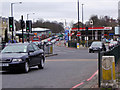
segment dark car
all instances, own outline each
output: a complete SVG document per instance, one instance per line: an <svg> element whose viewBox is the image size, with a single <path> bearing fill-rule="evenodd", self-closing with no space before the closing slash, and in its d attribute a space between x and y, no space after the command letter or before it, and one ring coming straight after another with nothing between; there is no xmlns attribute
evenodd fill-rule
<svg viewBox="0 0 120 90"><path fill-rule="evenodd" d="M99 41L96 41L92 42L91 46L89 48L89 53L96 51L106 51L106 47L105 47L104 43L103 43Z"/></svg>
<svg viewBox="0 0 120 90"><path fill-rule="evenodd" d="M44 51L36 46L34 43L18 43L14 44L10 44L8 45L1 51L0 56L1 57L0 62L0 66L2 69L3 70L9 70L13 71L16 70L21 70L27 73L28 72L29 72L30 67L38 65L37 66L41 69L43 69L45 61Z"/></svg>

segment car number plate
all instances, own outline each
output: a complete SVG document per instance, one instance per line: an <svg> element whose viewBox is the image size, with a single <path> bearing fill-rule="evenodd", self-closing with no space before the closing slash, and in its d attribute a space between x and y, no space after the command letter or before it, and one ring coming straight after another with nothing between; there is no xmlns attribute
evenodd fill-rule
<svg viewBox="0 0 120 90"><path fill-rule="evenodd" d="M9 66L9 64L7 63L0 63L0 66Z"/></svg>
<svg viewBox="0 0 120 90"><path fill-rule="evenodd" d="M97 50L97 48L92 49L95 50Z"/></svg>

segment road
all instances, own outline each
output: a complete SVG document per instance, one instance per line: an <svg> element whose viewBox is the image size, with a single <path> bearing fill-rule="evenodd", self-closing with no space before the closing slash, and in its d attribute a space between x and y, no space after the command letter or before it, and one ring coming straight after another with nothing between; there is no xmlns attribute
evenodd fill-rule
<svg viewBox="0 0 120 90"><path fill-rule="evenodd" d="M4 72L2 76L2 88L71 88L82 81L88 79L93 73L97 71L97 53L88 53L88 49L81 48L81 49L68 48L64 47L60 47L55 45L54 49L54 53L57 53L58 55L50 57L47 57L46 60L45 68L41 70L40 70L36 67L31 68L30 72L26 74L27 73L16 73Z"/></svg>

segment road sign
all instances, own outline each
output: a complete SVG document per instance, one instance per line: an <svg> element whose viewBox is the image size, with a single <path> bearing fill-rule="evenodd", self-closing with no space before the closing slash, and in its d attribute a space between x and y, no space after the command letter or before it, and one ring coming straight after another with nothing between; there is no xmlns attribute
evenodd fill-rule
<svg viewBox="0 0 120 90"><path fill-rule="evenodd" d="M79 32L78 31L77 36L81 36L81 33Z"/></svg>
<svg viewBox="0 0 120 90"><path fill-rule="evenodd" d="M65 30L65 40L68 41L69 39L68 35L69 31L70 30Z"/></svg>

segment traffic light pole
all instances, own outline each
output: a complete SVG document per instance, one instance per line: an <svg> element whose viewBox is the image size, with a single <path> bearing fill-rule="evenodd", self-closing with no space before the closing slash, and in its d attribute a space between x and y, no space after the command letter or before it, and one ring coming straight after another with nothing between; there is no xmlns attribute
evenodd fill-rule
<svg viewBox="0 0 120 90"><path fill-rule="evenodd" d="M13 38L14 38L13 34L14 28L12 30L12 44L13 42Z"/></svg>
<svg viewBox="0 0 120 90"><path fill-rule="evenodd" d="M13 38L14 38L13 34L14 30L14 18L13 17L9 17L9 31L13 32L12 33L12 38L11 36L12 41L11 39L12 42L10 43L13 43Z"/></svg>
<svg viewBox="0 0 120 90"><path fill-rule="evenodd" d="M29 30L28 32L28 43L29 41Z"/></svg>
<svg viewBox="0 0 120 90"><path fill-rule="evenodd" d="M24 36L23 28L21 25L22 31L22 43L24 43L24 37L23 34ZM23 14L21 17L21 21L23 22Z"/></svg>

